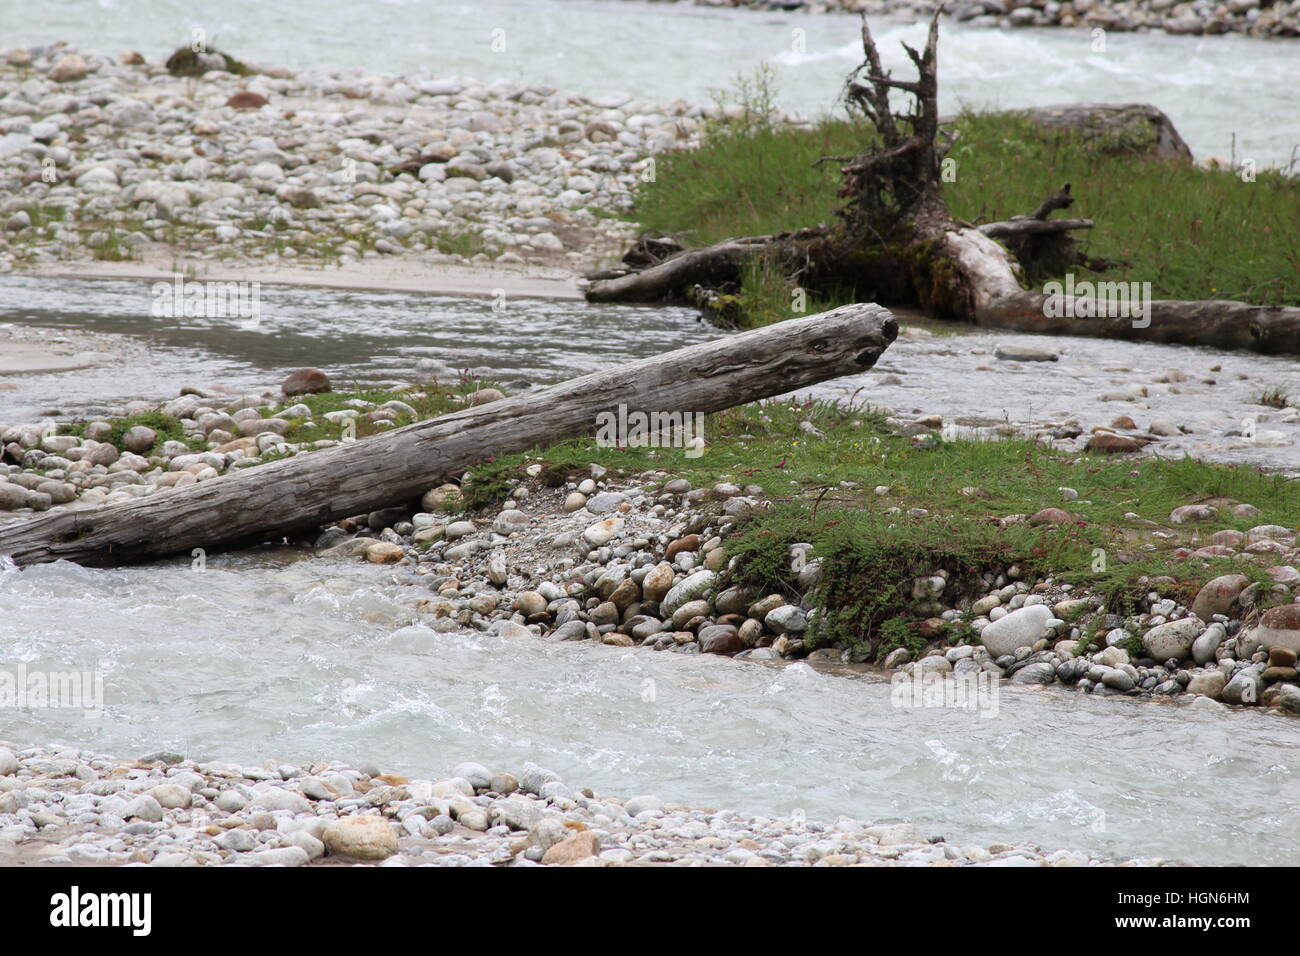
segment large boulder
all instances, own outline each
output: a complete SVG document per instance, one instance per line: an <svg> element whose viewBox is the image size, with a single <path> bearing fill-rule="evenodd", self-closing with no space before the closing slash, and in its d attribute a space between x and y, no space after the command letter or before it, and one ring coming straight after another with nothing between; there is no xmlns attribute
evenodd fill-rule
<svg viewBox="0 0 1300 956"><path fill-rule="evenodd" d="M1103 153L1151 155L1155 158L1190 162L1193 157L1190 149L1177 131L1169 117L1161 110L1149 104L1076 104L1048 106L1016 111L1047 131L1079 135Z"/></svg>
<svg viewBox="0 0 1300 956"><path fill-rule="evenodd" d="M1190 617L1159 625L1146 632L1142 639L1143 647L1152 658L1158 661L1165 661L1171 659L1182 660L1190 656L1194 641L1206 628L1205 623L1197 617Z"/></svg>
<svg viewBox="0 0 1300 956"><path fill-rule="evenodd" d="M1208 622L1214 614L1226 614L1238 598L1241 592L1250 582L1244 574L1226 574L1214 578L1201 587L1192 603L1192 611L1201 619Z"/></svg>
<svg viewBox="0 0 1300 956"><path fill-rule="evenodd" d="M1021 647L1031 646L1046 635L1049 627L1054 618L1051 610L1045 605L1032 605L1018 609L985 626L980 635L981 641L994 659L1013 653Z"/></svg>
<svg viewBox="0 0 1300 956"><path fill-rule="evenodd" d="M1293 603L1272 608L1263 613L1251 635L1258 644L1267 649L1282 647L1300 654L1300 604Z"/></svg>

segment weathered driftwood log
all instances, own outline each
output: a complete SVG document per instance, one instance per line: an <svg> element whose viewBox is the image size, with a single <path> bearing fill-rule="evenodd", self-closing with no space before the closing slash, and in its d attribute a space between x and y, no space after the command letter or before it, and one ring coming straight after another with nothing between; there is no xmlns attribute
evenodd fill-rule
<svg viewBox="0 0 1300 956"><path fill-rule="evenodd" d="M976 229L959 229L945 234L942 253L951 258L968 280L970 317L980 326L1024 331L1251 350L1268 354L1300 354L1300 308L1256 306L1227 300L1149 300L1146 290L1131 283L1087 279L1092 294L1068 296L1065 289L1052 295L1025 290L1019 283L1012 258L1004 248Z"/></svg>
<svg viewBox="0 0 1300 956"><path fill-rule="evenodd" d="M1081 219L1044 220L1031 217L1014 217L1008 220L982 224L977 227L978 231L991 238L1008 238L1031 235L1047 235L1076 230L1094 228L1093 220Z"/></svg>
<svg viewBox="0 0 1300 956"><path fill-rule="evenodd" d="M811 228L795 233L729 239L705 248L685 250L643 270L614 278L595 281L587 289L586 298L591 301L609 302L624 301L645 302L680 296L683 290L698 284L709 286L735 281L745 260L771 244L801 238L810 238L823 232L820 228Z"/></svg>
<svg viewBox="0 0 1300 956"><path fill-rule="evenodd" d="M712 412L871 368L898 333L893 315L877 305L857 304L674 351L515 397L486 404L354 442L263 465L125 503L63 512L0 528L0 551L21 566L64 559L86 565L112 566L149 561L198 549L215 550L300 533L337 519L414 501L431 486L456 476L479 461L594 432L600 412L616 412L620 404L641 412Z"/></svg>

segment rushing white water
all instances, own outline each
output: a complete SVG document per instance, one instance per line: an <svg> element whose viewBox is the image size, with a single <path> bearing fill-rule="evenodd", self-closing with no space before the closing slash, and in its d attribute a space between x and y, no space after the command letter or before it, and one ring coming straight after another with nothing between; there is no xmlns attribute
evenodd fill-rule
<svg viewBox="0 0 1300 956"><path fill-rule="evenodd" d="M182 561L157 568L95 571L62 564L0 573L0 669L100 668L106 711L99 719L57 709L5 714L2 736L17 742L63 742L119 755L171 748L198 759L306 761L338 757L417 775L444 774L462 758L513 769L529 759L554 768L572 783L623 795L646 792L695 805L787 813L801 807L812 818L908 819L952 841L1032 841L1049 848L1083 848L1115 856L1143 854L1203 863L1300 863L1300 790L1291 722L1257 713L1219 713L1055 690L1002 689L995 717L954 710L895 707L882 680L820 673L803 663L781 668L715 658L534 639L514 641L472 633L439 634L421 624L411 606L427 590L393 585L393 569L266 552L211 559L203 572Z"/></svg>
<svg viewBox="0 0 1300 956"><path fill-rule="evenodd" d="M862 59L856 18L599 0L396 0L361 5L333 0L104 0L93 6L73 0L4 0L4 44L69 41L87 49L136 49L155 58L189 42L192 29L204 29L209 43L255 62L305 68L324 66L550 84L591 95L625 92L647 102L708 102L711 94L766 61L777 70L782 105L813 115L831 107L845 73ZM1062 102L1151 102L1168 112L1197 155L1230 156L1236 136L1236 158L1286 166L1300 141L1300 81L1296 67L1300 44L1293 40L1268 41L1235 36L1191 37L1153 33L1109 34L1100 53L1089 30L999 30L945 22L941 44L940 75L943 107L1015 107ZM902 73L910 68L898 41L923 45L924 24L882 20L874 28L887 66Z"/></svg>

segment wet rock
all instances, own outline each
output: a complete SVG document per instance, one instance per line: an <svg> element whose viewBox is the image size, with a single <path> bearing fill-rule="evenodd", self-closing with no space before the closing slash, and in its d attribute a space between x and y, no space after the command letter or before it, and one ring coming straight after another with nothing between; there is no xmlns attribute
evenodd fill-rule
<svg viewBox="0 0 1300 956"><path fill-rule="evenodd" d="M1056 669L1053 664L1046 662L1036 662L1027 665L1015 672L1010 678L1014 683L1044 685L1053 683L1056 678Z"/></svg>
<svg viewBox="0 0 1300 956"><path fill-rule="evenodd" d="M379 564L392 564L400 562L405 555L403 547L399 544L383 541L376 541L367 546L364 553L369 562Z"/></svg>
<svg viewBox="0 0 1300 956"><path fill-rule="evenodd" d="M699 645L702 653L731 655L739 652L745 648L737 628L729 625L712 625L701 629L699 633Z"/></svg>
<svg viewBox="0 0 1300 956"><path fill-rule="evenodd" d="M1258 704L1263 693L1265 685L1259 673L1249 669L1237 673L1223 688L1221 698L1224 702L1242 705L1253 705Z"/></svg>
<svg viewBox="0 0 1300 956"><path fill-rule="evenodd" d="M332 391L329 378L323 371L313 368L303 368L293 372L281 383L281 390L284 395L290 397L298 395L320 393Z"/></svg>

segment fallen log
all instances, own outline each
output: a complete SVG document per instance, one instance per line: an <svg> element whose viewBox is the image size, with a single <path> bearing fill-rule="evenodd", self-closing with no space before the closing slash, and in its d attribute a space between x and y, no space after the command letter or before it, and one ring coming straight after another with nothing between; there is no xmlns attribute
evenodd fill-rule
<svg viewBox="0 0 1300 956"><path fill-rule="evenodd" d="M897 323L888 311L873 304L856 304L671 352L349 443L266 464L129 502L50 514L30 521L0 527L0 552L21 566L63 559L89 566L115 566L150 561L199 549L213 551L310 531L333 520L412 502L432 486L455 477L477 462L597 431L597 415L623 406L640 412L710 412L780 394L835 377L869 370L897 335Z"/></svg>
<svg viewBox="0 0 1300 956"><path fill-rule="evenodd" d="M978 326L1046 334L1061 334L1174 344L1190 344L1234 350L1251 350L1266 354L1300 354L1300 308L1259 306L1228 300L1152 300L1136 283L1083 280L1093 288L1090 295L1046 294L1022 289L1016 276L1014 262L1007 251L978 229L957 229L943 236L942 251L956 264L969 283L968 314Z"/></svg>
<svg viewBox="0 0 1300 956"><path fill-rule="evenodd" d="M1050 235L1068 231L1094 228L1093 220L1081 219L1044 220L1031 217L1013 217L1013 219L983 224L977 227L980 232L988 237L1004 239L1023 236Z"/></svg>
<svg viewBox="0 0 1300 956"><path fill-rule="evenodd" d="M696 285L714 286L737 279L742 264L750 257L770 244L818 236L824 232L819 226L792 233L729 239L705 248L684 250L640 271L614 278L595 281L587 288L586 297L589 301L606 302L638 302L655 301L681 295L681 290Z"/></svg>

